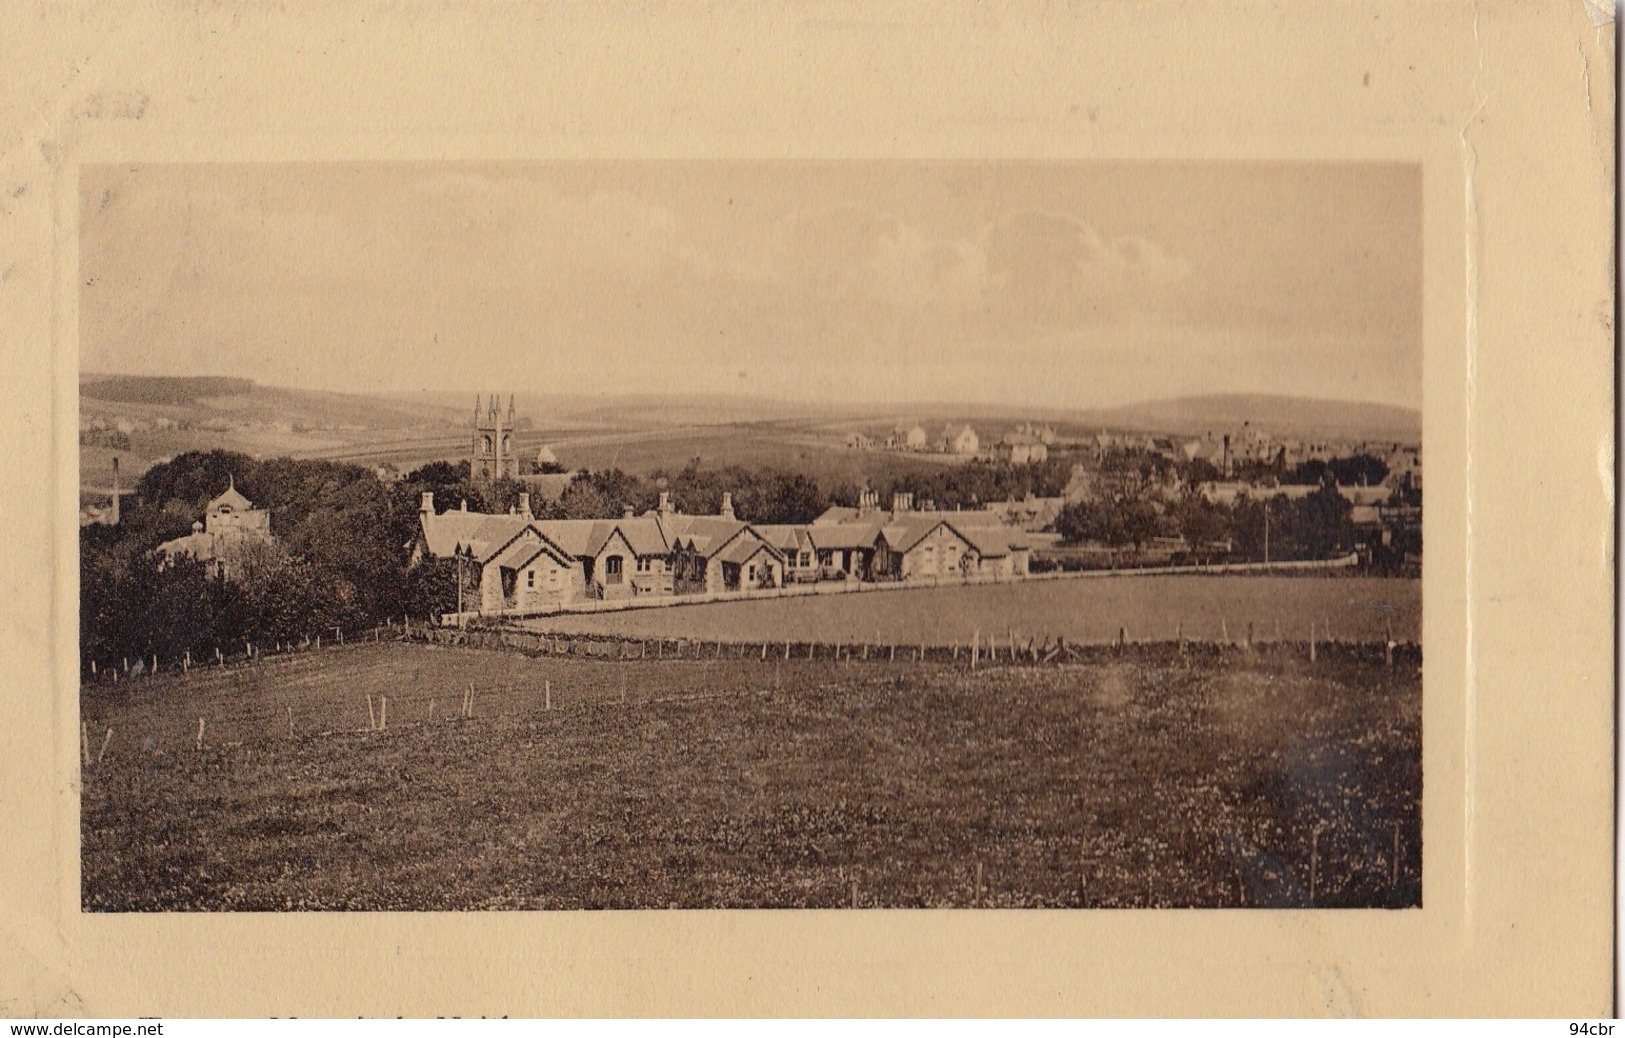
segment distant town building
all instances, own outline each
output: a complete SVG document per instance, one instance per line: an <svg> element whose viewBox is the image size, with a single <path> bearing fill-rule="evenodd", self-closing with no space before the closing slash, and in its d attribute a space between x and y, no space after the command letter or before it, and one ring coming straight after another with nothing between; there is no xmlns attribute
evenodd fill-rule
<svg viewBox="0 0 1625 1038"><path fill-rule="evenodd" d="M1048 445L1033 432L1028 425L1005 434L994 448L994 453L997 458L1011 464L1022 465L1041 463L1048 458Z"/></svg>
<svg viewBox="0 0 1625 1038"><path fill-rule="evenodd" d="M157 550L169 564L185 556L211 565L215 575L226 578L233 577L244 553L253 547L272 543L269 510L255 509L250 501L236 489L232 478L226 490L207 504L202 520L194 522L191 534L162 543Z"/></svg>
<svg viewBox="0 0 1625 1038"><path fill-rule="evenodd" d="M514 451L512 433L515 421L514 398L510 395L506 416L502 414L498 397L492 394L482 413L481 399L477 396L474 413L474 429L471 446L471 477L477 480L490 481L507 478L516 478L519 474L518 458Z"/></svg>
<svg viewBox="0 0 1625 1038"><path fill-rule="evenodd" d="M968 425L950 425L945 428L940 441L941 450L946 453L962 455L974 455L980 450L980 441L974 429Z"/></svg>

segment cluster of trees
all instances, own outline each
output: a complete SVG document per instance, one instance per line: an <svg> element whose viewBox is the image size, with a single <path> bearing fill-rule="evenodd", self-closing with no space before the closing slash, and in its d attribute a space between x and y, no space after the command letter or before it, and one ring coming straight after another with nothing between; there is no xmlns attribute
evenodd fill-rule
<svg viewBox="0 0 1625 1038"><path fill-rule="evenodd" d="M455 600L454 576L448 563L409 569L407 546L415 536L420 492L427 490L484 504L463 466L429 466L397 484L383 484L371 470L351 464L283 459L260 461L240 454L218 451L185 454L150 469L123 502L120 526L82 528L80 542L81 655L84 666L158 657L171 662L189 650L195 658L215 650L240 651L245 641L265 646L339 628L352 630L403 615L422 617ZM209 565L184 557L160 566L159 544L188 533L204 506L231 482L259 508L269 508L275 541L233 550L230 579L221 579Z"/></svg>
<svg viewBox="0 0 1625 1038"><path fill-rule="evenodd" d="M1211 501L1191 487L1171 504L1132 490L1121 490L1064 506L1056 520L1056 531L1071 543L1097 543L1116 551L1130 546L1137 552L1154 538L1180 539L1189 555L1200 562L1221 555L1253 560L1325 559L1349 551L1353 545L1352 505L1337 489L1336 481L1328 479L1313 492L1298 499L1241 497L1229 506Z"/></svg>
<svg viewBox="0 0 1625 1038"><path fill-rule="evenodd" d="M1325 460L1311 459L1292 466L1285 465L1284 450L1272 461L1247 460L1232 464L1232 479L1249 482L1266 482L1272 480L1285 484L1315 486L1330 478L1344 486L1378 486L1387 478L1390 470L1383 459L1362 453ZM1204 459L1198 462L1214 472L1210 479L1220 478L1216 468Z"/></svg>

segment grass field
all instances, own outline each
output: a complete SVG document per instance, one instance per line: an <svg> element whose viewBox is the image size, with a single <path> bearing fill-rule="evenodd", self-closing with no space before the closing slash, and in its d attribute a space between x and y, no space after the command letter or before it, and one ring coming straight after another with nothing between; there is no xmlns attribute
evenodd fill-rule
<svg viewBox="0 0 1625 1038"><path fill-rule="evenodd" d="M1397 906L1420 904L1420 680L1414 658L1389 669L1369 653L1328 652L1313 665L1297 650L1132 650L1097 663L1045 668L738 660L608 662L387 643L331 649L253 666L85 690L81 703L88 736L82 788L82 905L88 910L442 909L816 906L1288 906ZM469 684L476 686L471 717L458 716ZM369 727L369 703L388 720L383 732Z"/></svg>
<svg viewBox="0 0 1625 1038"><path fill-rule="evenodd" d="M1346 577L1290 577L1177 575L1086 578L933 589L894 590L787 599L712 603L601 614L570 614L525 621L525 626L536 630L640 638L833 641L947 645L954 641L967 646L978 628L983 636L1056 637L1083 643L1113 641L1125 626L1131 640L1171 640L1179 633L1196 640L1242 639L1251 623L1257 640L1308 640L1312 622L1318 637L1355 641L1380 641L1390 628L1398 641L1420 642L1421 586L1416 580Z"/></svg>

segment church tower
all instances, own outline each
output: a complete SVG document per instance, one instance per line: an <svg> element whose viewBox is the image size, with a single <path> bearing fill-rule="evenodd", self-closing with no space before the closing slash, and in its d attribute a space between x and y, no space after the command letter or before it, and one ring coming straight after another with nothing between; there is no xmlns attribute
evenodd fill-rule
<svg viewBox="0 0 1625 1038"><path fill-rule="evenodd" d="M518 478L518 463L512 440L515 417L514 397L510 395L505 418L502 412L498 395L493 394L485 404L482 414L482 398L477 395L474 413L474 431L471 447L471 477L477 480L492 481L503 478Z"/></svg>

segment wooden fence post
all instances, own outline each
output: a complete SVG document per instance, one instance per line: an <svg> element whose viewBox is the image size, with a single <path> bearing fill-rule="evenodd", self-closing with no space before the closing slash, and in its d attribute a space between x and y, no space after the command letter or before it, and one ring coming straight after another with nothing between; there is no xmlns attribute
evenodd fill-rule
<svg viewBox="0 0 1625 1038"><path fill-rule="evenodd" d="M195 751L201 751L203 743L205 728L205 723L204 719L200 717L198 723L198 728L195 743Z"/></svg>
<svg viewBox="0 0 1625 1038"><path fill-rule="evenodd" d="M1312 621L1309 639L1309 661L1312 663L1316 662L1317 654L1317 637L1315 624Z"/></svg>
<svg viewBox="0 0 1625 1038"><path fill-rule="evenodd" d="M102 762L115 729L109 727L106 732L103 742L96 758L96 764L99 766Z"/></svg>
<svg viewBox="0 0 1625 1038"><path fill-rule="evenodd" d="M551 685L550 680L544 680L544 711L551 711Z"/></svg>

